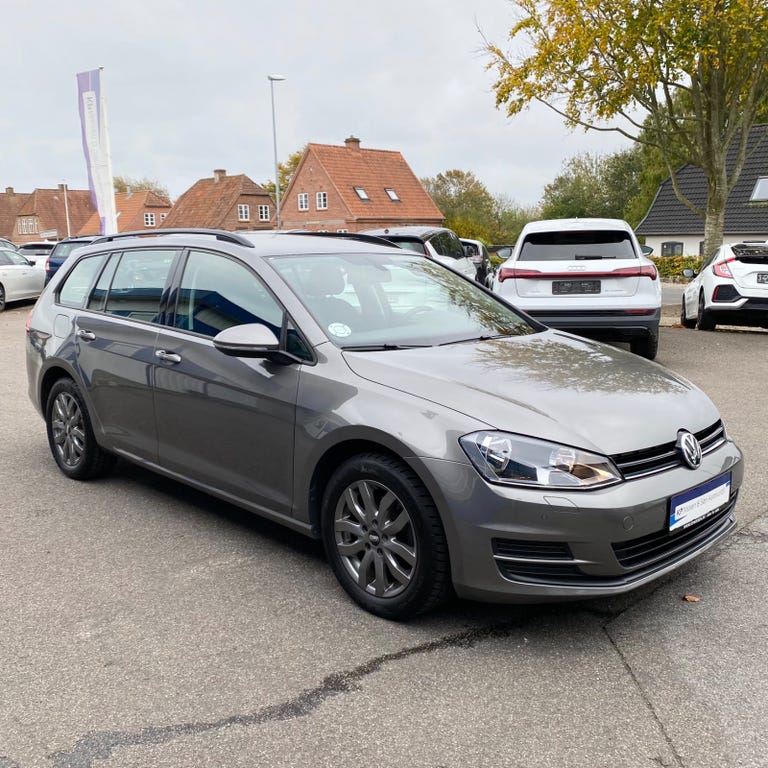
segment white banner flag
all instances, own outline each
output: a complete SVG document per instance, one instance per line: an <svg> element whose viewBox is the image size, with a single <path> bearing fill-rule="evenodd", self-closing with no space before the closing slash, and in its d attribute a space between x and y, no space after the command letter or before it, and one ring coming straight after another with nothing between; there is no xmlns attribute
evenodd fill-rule
<svg viewBox="0 0 768 768"><path fill-rule="evenodd" d="M105 100L101 85L101 69L77 74L80 116L81 120L83 147L88 170L89 184L92 201L100 217L100 234L117 234L117 222Z"/></svg>

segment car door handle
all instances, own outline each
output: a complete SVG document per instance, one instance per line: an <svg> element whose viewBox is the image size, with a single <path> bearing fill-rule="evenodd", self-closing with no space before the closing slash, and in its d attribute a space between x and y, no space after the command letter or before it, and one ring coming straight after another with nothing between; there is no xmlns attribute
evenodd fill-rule
<svg viewBox="0 0 768 768"><path fill-rule="evenodd" d="M93 332L86 330L82 329L77 332L77 337L85 341L91 341L95 340L96 336Z"/></svg>
<svg viewBox="0 0 768 768"><path fill-rule="evenodd" d="M175 353L170 352L163 350L155 350L155 356L164 362L176 364L181 362L181 356Z"/></svg>

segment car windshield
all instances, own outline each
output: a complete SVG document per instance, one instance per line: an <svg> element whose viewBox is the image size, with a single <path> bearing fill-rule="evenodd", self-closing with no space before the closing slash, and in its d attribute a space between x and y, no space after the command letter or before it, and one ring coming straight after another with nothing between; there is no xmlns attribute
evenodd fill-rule
<svg viewBox="0 0 768 768"><path fill-rule="evenodd" d="M518 336L538 332L538 328L508 306L451 270L431 260L404 252L395 254L343 254L270 257L269 261L327 333L330 340L338 346L349 349L387 349L417 346L428 346L507 336Z"/></svg>
<svg viewBox="0 0 768 768"><path fill-rule="evenodd" d="M611 259L637 259L629 234L623 231L607 230L605 231L561 231L530 233L523 242L518 261L569 261Z"/></svg>

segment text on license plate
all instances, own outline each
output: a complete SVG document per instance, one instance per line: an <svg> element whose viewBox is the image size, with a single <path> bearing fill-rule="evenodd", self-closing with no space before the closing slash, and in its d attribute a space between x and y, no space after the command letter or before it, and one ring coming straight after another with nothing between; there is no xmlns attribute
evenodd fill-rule
<svg viewBox="0 0 768 768"><path fill-rule="evenodd" d="M757 276L757 283L760 284L768 284L768 273L758 273Z"/></svg>
<svg viewBox="0 0 768 768"><path fill-rule="evenodd" d="M670 502L669 532L686 528L695 522L722 508L729 501L731 485L731 472L726 474L686 492L673 497Z"/></svg>
<svg viewBox="0 0 768 768"><path fill-rule="evenodd" d="M552 295L573 294L599 294L601 291L601 280L554 280L552 286Z"/></svg>

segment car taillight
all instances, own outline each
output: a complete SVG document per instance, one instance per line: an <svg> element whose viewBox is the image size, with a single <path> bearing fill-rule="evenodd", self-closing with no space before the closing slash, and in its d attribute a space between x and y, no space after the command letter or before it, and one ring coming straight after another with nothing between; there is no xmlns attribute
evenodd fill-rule
<svg viewBox="0 0 768 768"><path fill-rule="evenodd" d="M522 269L514 267L510 267L508 268L501 268L498 276L499 282L512 278L543 278L550 277L538 270L526 269Z"/></svg>
<svg viewBox="0 0 768 768"><path fill-rule="evenodd" d="M729 262L734 261L735 257L729 257L723 261L714 263L712 267L714 274L722 278L733 279L733 276L729 266L728 267Z"/></svg>
<svg viewBox="0 0 768 768"><path fill-rule="evenodd" d="M33 310L29 310L26 321L25 326L25 330L28 334L31 328L31 320L33 312Z"/></svg>
<svg viewBox="0 0 768 768"><path fill-rule="evenodd" d="M652 280L656 280L658 276L658 272L654 264L644 265L638 267L632 267L622 268L615 270L610 273L610 276L643 277L643 276L648 277Z"/></svg>
<svg viewBox="0 0 768 768"><path fill-rule="evenodd" d="M50 258L49 256L46 260L45 265L45 269L46 273L49 273L50 271Z"/></svg>

